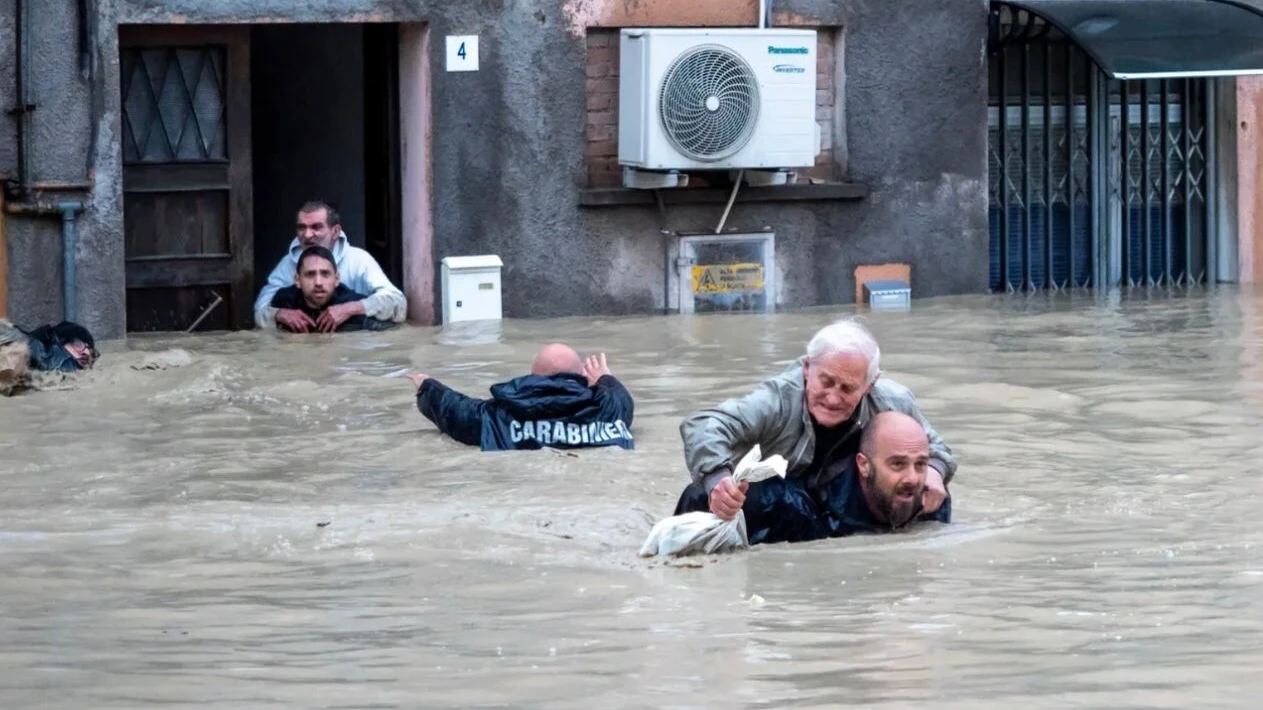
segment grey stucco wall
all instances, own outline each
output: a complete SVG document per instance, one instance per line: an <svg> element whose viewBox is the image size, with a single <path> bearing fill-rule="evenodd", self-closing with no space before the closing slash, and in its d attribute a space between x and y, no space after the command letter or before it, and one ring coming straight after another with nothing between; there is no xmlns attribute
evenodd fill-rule
<svg viewBox="0 0 1263 710"><path fill-rule="evenodd" d="M918 0L914 2L858 2L845 4L849 176L873 187L870 199L855 208L830 211L817 244L815 261L823 302L854 301L854 267L860 263L903 262L912 264L913 297L984 291L988 288L987 159L987 69L985 52L987 5L979 0ZM832 273L847 273L847 279L829 278Z"/></svg>
<svg viewBox="0 0 1263 710"><path fill-rule="evenodd" d="M497 253L505 259L505 306L508 317L657 311L664 305L662 240L657 210L650 208L580 209L577 202L584 183L585 105L584 42L567 27L576 0L446 2L432 0L98 0L104 120L98 130L105 138L95 159L97 186L84 229L80 268L82 320L106 337L123 334L123 248L117 129L118 104L117 23L428 21L432 31L434 261L452 254ZM859 203L738 204L728 222L730 228L775 230L786 307L851 301L855 264L910 261L917 297L986 289L985 3L980 0L854 0L780 0L776 10L846 29L846 107L850 176L873 186L871 198ZM81 179L88 135L87 88L78 77L73 41L73 0L46 0L40 35L39 93L57 97L64 110L37 114L41 178ZM10 220L11 313L25 321L56 319L60 307L60 253L55 224ZM444 34L478 34L481 38L481 72L443 73ZM679 231L712 230L723 206L670 208L668 226ZM13 121L5 121L0 137L0 171L13 172ZM0 39L12 36L13 0L0 0ZM12 89L12 69L0 69L0 89Z"/></svg>
<svg viewBox="0 0 1263 710"><path fill-rule="evenodd" d="M32 180L48 182L85 182L92 167L100 189L92 196L96 204L78 219L78 279L77 318L109 334L119 333L124 309L121 221L113 193L120 176L110 143L116 144L117 125L93 122L91 105L102 97L91 88L102 84L83 78L79 64L76 3L59 1L53 2L28 2L31 32L31 99L38 107L34 114L30 171ZM7 223L9 267L9 317L24 326L59 320L62 315L62 270L61 223L58 217L10 218ZM16 104L15 53L16 41L15 4L7 0L0 2L0 103L6 110ZM17 178L16 118L6 115L0 121L0 174L10 179ZM58 193L59 198L80 199L87 196L82 193Z"/></svg>
<svg viewBox="0 0 1263 710"><path fill-rule="evenodd" d="M854 301L854 266L889 261L911 262L917 297L985 290L987 274L986 187L986 4L977 0L896 0L882 3L779 2L778 9L846 27L847 112L850 177L873 185L873 197L860 203L748 204L736 206L726 226L744 231L770 227L776 233L778 270L784 275L782 305L789 307ZM438 255L493 252L505 258L506 313L513 315L650 312L663 307L663 255L656 209L575 209L578 187L583 184L585 87L583 46L558 29L556 9L546 5L542 24L531 2L506 8L499 24L494 16L459 30L489 36L482 60L490 75L441 75L435 89L436 246ZM723 206L668 209L668 227L677 231L708 231L717 224ZM459 191L444 189L444 174L460 165L465 179ZM488 140L450 140L452 132ZM541 80L538 67L550 67L550 74ZM470 110L491 104L497 111Z"/></svg>

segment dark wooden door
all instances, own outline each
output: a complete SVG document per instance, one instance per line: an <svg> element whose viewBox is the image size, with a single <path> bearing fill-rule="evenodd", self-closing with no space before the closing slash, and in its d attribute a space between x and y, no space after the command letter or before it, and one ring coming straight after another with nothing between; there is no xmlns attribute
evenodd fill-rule
<svg viewBox="0 0 1263 710"><path fill-rule="evenodd" d="M122 120L127 310L127 326L130 331L185 330L221 296L223 301L198 325L198 330L247 328L251 322L253 279L253 222L250 116L249 28L220 26L120 26L120 54L123 107Z"/></svg>

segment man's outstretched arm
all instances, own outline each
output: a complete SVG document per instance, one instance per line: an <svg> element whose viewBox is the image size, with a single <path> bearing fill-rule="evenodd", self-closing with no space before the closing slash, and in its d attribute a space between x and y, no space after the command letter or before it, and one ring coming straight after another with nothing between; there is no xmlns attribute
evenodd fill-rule
<svg viewBox="0 0 1263 710"><path fill-rule="evenodd" d="M417 387L417 408L424 416L436 425L441 432L466 445L477 446L481 444L483 415L488 404L487 402L468 397L447 387L436 380L426 375L418 374L407 376Z"/></svg>

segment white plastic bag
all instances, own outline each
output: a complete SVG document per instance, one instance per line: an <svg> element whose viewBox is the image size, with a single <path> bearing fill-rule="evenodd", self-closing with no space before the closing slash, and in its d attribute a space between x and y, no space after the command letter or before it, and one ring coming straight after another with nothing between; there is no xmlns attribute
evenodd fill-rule
<svg viewBox="0 0 1263 710"><path fill-rule="evenodd" d="M746 525L743 511L738 511L737 517L728 522L709 512L692 512L663 519L654 526L639 553L643 558L661 555L685 556L692 554L711 554L749 547ZM757 482L786 475L787 461L779 454L762 461L760 447L756 444L739 462L733 475L734 481L739 484L744 481Z"/></svg>

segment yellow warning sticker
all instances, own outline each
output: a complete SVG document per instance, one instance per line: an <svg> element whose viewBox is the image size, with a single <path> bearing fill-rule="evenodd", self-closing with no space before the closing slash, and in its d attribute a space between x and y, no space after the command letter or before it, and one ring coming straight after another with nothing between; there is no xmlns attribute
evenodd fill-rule
<svg viewBox="0 0 1263 710"><path fill-rule="evenodd" d="M693 294L736 293L734 294L762 292L764 285L764 266L760 263L747 263L743 264L699 265L693 266L692 277Z"/></svg>

